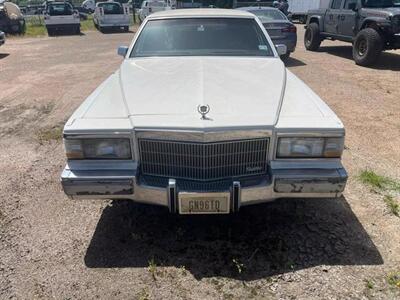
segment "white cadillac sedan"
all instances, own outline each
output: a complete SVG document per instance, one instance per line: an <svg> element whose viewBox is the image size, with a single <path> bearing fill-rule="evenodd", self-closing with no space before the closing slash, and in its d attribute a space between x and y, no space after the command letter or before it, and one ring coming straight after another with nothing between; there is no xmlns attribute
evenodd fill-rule
<svg viewBox="0 0 400 300"><path fill-rule="evenodd" d="M152 14L142 24L129 47L119 47L118 51L124 58L120 68L96 89L74 113L65 125L64 136L67 164L61 176L64 192L73 199L129 199L134 201L168 207L170 212L184 214L224 214L238 211L241 206L261 203L280 198L317 198L339 197L345 188L347 174L341 162L345 131L342 123L332 110L298 78L286 69L279 56L285 52L285 46L274 45L260 22L254 15L244 11L215 9L187 9L166 11Z"/></svg>

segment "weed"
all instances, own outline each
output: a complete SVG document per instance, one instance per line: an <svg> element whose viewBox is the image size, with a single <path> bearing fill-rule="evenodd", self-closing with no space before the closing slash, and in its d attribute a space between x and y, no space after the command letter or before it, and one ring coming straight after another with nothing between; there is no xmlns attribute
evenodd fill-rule
<svg viewBox="0 0 400 300"><path fill-rule="evenodd" d="M232 261L234 264L238 273L241 274L242 274L244 268L244 264L242 263L240 263L238 259L234 258L233 260L232 258Z"/></svg>
<svg viewBox="0 0 400 300"><path fill-rule="evenodd" d="M157 280L156 276L157 270L157 265L153 257L150 261L149 259L148 266L148 270L152 276L153 280Z"/></svg>
<svg viewBox="0 0 400 300"><path fill-rule="evenodd" d="M361 182L379 190L387 190L400 191L400 183L393 180L393 179L383 176L377 174L373 171L369 170L365 170L360 173L359 178Z"/></svg>
<svg viewBox="0 0 400 300"><path fill-rule="evenodd" d="M365 286L369 289L373 289L374 287L374 285L372 281L367 279L365 281Z"/></svg>
<svg viewBox="0 0 400 300"><path fill-rule="evenodd" d="M180 266L179 268L183 276L186 276L187 275L187 271L185 267L186 266Z"/></svg>
<svg viewBox="0 0 400 300"><path fill-rule="evenodd" d="M62 136L63 128L60 126L54 126L56 127L47 128L43 128L39 130L36 134L37 139L38 141L41 145L52 140L61 140Z"/></svg>
<svg viewBox="0 0 400 300"><path fill-rule="evenodd" d="M389 274L388 279L388 283L393 286L395 286L399 288L400 288L400 271L396 272Z"/></svg>
<svg viewBox="0 0 400 300"><path fill-rule="evenodd" d="M393 197L389 195L385 195L384 197L384 201L386 204L388 208L392 214L398 217L400 217L400 206Z"/></svg>
<svg viewBox="0 0 400 300"><path fill-rule="evenodd" d="M139 295L137 299L140 300L149 300L150 298L150 296L148 292L144 289L143 288Z"/></svg>

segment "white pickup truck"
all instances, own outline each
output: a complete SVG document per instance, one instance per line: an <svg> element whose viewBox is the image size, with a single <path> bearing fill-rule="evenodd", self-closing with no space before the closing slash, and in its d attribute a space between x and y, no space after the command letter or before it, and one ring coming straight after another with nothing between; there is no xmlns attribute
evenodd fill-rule
<svg viewBox="0 0 400 300"><path fill-rule="evenodd" d="M107 28L108 29L122 29L127 32L129 29L130 18L129 13L129 7L124 4L122 5L118 2L110 1L105 2L98 2L96 5L95 12L93 17L93 21L95 26L98 30L102 31Z"/></svg>
<svg viewBox="0 0 400 300"><path fill-rule="evenodd" d="M80 32L80 19L79 12L73 9L72 5L67 2L48 2L45 9L44 14L44 20L47 31L49 36L53 35L59 31L63 31L67 30L77 34L81 33Z"/></svg>
<svg viewBox="0 0 400 300"><path fill-rule="evenodd" d="M142 23L146 17L153 13L161 11L170 10L173 8L173 3L171 3L172 1L152 0L146 0L142 2L141 8L138 12L139 19Z"/></svg>

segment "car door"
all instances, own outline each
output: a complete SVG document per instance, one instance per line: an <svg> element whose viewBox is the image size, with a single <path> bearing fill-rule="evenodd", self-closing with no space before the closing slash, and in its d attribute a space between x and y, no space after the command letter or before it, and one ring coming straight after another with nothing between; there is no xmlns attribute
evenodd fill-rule
<svg viewBox="0 0 400 300"><path fill-rule="evenodd" d="M343 7L341 10L339 18L338 30L338 34L349 37L352 37L354 34L354 29L356 25L356 13L353 9L357 4L357 0L344 0Z"/></svg>
<svg viewBox="0 0 400 300"><path fill-rule="evenodd" d="M341 5L343 0L332 0L329 8L327 9L325 17L325 26L324 31L333 34L337 34L338 32L338 21L341 11Z"/></svg>

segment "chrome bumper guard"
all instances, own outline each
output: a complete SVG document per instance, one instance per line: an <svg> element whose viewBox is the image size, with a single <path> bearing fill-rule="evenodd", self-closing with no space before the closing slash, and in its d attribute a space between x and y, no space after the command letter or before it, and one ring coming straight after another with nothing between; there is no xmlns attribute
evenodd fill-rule
<svg viewBox="0 0 400 300"><path fill-rule="evenodd" d="M229 191L231 195L231 206L233 212L239 210L241 206L266 202L281 198L329 198L341 196L347 182L347 174L344 168L330 169L270 169L267 175L250 178L237 179L230 181L213 182L209 183L195 182L190 183L173 179L158 179L158 181L147 180L136 175L136 170L100 171L75 171L65 168L61 176L61 181L65 193L72 199L130 199L138 202L166 206L172 212L176 212L178 205L178 195L180 191L208 192L213 191Z"/></svg>

